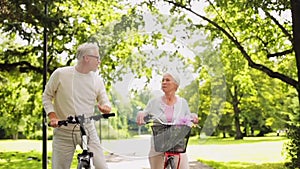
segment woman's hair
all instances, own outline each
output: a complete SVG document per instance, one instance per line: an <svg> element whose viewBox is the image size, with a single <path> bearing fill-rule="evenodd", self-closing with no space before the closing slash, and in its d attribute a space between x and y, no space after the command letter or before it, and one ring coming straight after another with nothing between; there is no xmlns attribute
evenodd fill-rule
<svg viewBox="0 0 300 169"><path fill-rule="evenodd" d="M173 71L169 71L164 74L169 74L171 77L172 75L172 77L177 85L180 86L180 78L179 74Z"/></svg>
<svg viewBox="0 0 300 169"><path fill-rule="evenodd" d="M79 61L80 60L84 57L83 56L91 54L96 50L97 51L99 51L99 46L98 48L97 44L93 43L84 43L80 45L79 45L77 49L76 57Z"/></svg>

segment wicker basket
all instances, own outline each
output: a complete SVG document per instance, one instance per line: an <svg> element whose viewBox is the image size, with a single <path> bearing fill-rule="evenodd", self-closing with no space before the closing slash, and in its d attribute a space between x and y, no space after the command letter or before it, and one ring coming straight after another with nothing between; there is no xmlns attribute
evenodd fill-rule
<svg viewBox="0 0 300 169"><path fill-rule="evenodd" d="M154 138L154 143L155 151L160 152L182 153L186 152L186 149L191 129L189 126L183 125L153 125L155 126L151 126Z"/></svg>

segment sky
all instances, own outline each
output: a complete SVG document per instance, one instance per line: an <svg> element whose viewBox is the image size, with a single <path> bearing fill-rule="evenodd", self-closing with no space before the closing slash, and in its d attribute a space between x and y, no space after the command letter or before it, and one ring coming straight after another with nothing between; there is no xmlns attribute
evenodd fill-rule
<svg viewBox="0 0 300 169"><path fill-rule="evenodd" d="M203 39L203 35L199 34L190 38L186 31L184 26L180 25L176 25L173 29L175 30L171 34L162 28L165 26L161 24L157 24L157 19L146 10L148 9L142 9L143 13L143 18L145 22L145 27L139 31L143 34L148 34L150 35L154 32L161 32L166 40L166 44L160 44L158 48L154 48L153 46L143 46L142 49L143 52L151 52L159 54L163 51L169 53L173 52L176 50L186 58L193 59L196 55L195 51L189 47L196 41ZM146 78L139 79L135 79L132 74L126 74L123 79L125 79L114 84L115 89L125 98L128 98L130 89L136 89L141 90L146 84ZM192 67L190 66L184 69L182 68L180 73L179 71L181 83L180 88L183 88L191 83L192 79L193 81L197 75L193 73ZM179 66L189 66L183 64L179 59L171 61L166 57L159 60L156 66L158 70L163 68L161 67L167 67L168 69L172 69ZM149 86L153 94L154 93L159 93L160 89L161 81L162 76L153 72L153 79L151 79ZM158 5L158 6L162 14L171 19L171 15L169 13L169 5L163 4ZM171 41L175 36L176 38L175 44L182 46L178 50ZM203 10L204 5L198 5L200 12ZM195 48L198 52L203 51L201 47ZM146 55L146 57L154 57L157 55ZM197 23L196 18L191 16L195 21ZM133 4L140 2L138 1L134 1ZM169 18L169 20L165 22L172 22Z"/></svg>

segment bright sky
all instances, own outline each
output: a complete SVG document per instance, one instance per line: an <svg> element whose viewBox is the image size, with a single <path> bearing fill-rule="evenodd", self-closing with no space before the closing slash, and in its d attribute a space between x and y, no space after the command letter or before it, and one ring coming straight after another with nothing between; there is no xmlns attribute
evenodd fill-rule
<svg viewBox="0 0 300 169"><path fill-rule="evenodd" d="M194 58L196 54L195 55L195 50L200 51L204 50L200 47L195 47L194 49L190 49L190 46L196 41L203 39L203 35L201 34L192 37L188 37L188 35L185 29L182 25L178 25L173 28L175 31L170 34L165 30L163 28L164 25L160 24L157 25L157 18L151 15L145 7L142 11L144 11L143 16L145 22L145 26L143 30L141 30L141 34L151 34L154 32L159 32L163 33L164 38L167 39L167 43L159 45L159 48L155 48L151 46L145 46L141 49L145 52L161 53L162 52L173 52L176 50L175 45L171 43L172 39L176 37L175 43L183 47L177 49L180 54L187 58ZM114 85L116 89L123 97L127 98L130 90L133 89L142 89L146 84L146 78L138 79L134 79L132 74L126 74L124 80L125 81L118 82ZM181 68L182 72L178 72L180 75L181 84L180 87L182 88L190 84L193 79L197 76L192 73L192 67L190 67L186 69ZM163 67L167 67L168 69L172 69L176 67L184 66L182 62L178 59L173 61L171 61L166 57L157 62L157 68L161 70ZM149 86L153 93L159 93L160 89L162 75L158 75L153 72L153 78L150 82ZM159 2L158 8L167 18L171 18L171 15L169 13L170 6L165 3ZM200 13L202 12L205 5L204 0L202 3L194 4L198 8ZM141 2L139 0L130 1L134 4ZM197 17L189 16L197 23ZM145 57L156 57L153 55L148 55ZM164 23L171 21L169 20Z"/></svg>

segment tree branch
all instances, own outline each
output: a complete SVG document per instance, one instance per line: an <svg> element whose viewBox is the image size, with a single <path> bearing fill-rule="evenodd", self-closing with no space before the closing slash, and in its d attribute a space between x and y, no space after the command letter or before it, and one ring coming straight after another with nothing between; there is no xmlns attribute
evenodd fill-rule
<svg viewBox="0 0 300 169"><path fill-rule="evenodd" d="M29 63L30 62L24 61L19 61L21 62L9 63L0 63L0 71L9 71L7 72L17 69L19 69L21 73L22 72L34 71L34 72L42 74L43 72L43 70L39 67L34 66Z"/></svg>
<svg viewBox="0 0 300 169"><path fill-rule="evenodd" d="M240 51L245 59L248 61L249 66L253 68L261 71L265 73L270 77L279 79L284 82L292 86L298 90L299 86L297 81L285 75L278 72L275 72L269 68L263 65L255 63L245 50L238 40L231 36L229 32L228 32L222 27L215 22L204 16L192 10L192 9L175 2L169 0L165 0L165 1L183 9L197 16L211 24L223 33L227 38L233 42Z"/></svg>
<svg viewBox="0 0 300 169"><path fill-rule="evenodd" d="M286 50L284 51L271 54L267 54L267 58L277 57L289 54L293 52L295 50L291 49L288 49L290 50Z"/></svg>
<svg viewBox="0 0 300 169"><path fill-rule="evenodd" d="M271 15L268 11L264 11L267 16L277 25L288 38L291 42L293 42L292 38L293 39L291 34L283 27L284 26L280 24L276 18Z"/></svg>

